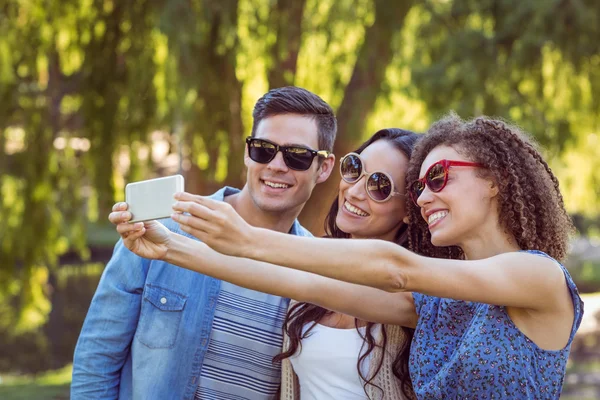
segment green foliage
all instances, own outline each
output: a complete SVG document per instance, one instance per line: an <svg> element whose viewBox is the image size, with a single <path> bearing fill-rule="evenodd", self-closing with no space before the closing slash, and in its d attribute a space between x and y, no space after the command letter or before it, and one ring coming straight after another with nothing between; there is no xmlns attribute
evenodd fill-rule
<svg viewBox="0 0 600 400"><path fill-rule="evenodd" d="M7 372L33 374L63 366L71 362L73 351L85 316L104 266L100 264L88 264L79 266L64 265L50 280L53 290L49 298L38 292L39 288L46 288L48 279L40 279L37 285L32 285L36 297L27 302L17 326L9 325L15 318L7 318L10 312L11 302L0 296L3 305L0 312L3 317L0 321L0 373ZM34 268L34 274L41 275L46 269ZM53 306L50 314L50 300ZM14 280L14 286L20 283Z"/></svg>
<svg viewBox="0 0 600 400"><path fill-rule="evenodd" d="M224 183L239 186L243 183L243 137L250 131L252 105L269 88L292 83L315 91L339 110L340 130L337 150L341 153L385 125L422 131L438 116L454 108L465 117L482 113L507 117L534 134L544 148L561 181L569 209L592 221L599 216L600 161L597 156L600 110L600 94L599 3L593 0L572 1L461 0L420 2L388 0L221 0L122 1L108 0L64 0L60 2L5 0L0 10L0 276L0 327L10 326L22 332L34 332L48 321L49 299L60 256L73 251L85 260L90 255L87 245L89 223L101 224L115 200L122 200L124 183L174 171L179 155L189 191L207 193ZM305 209L305 217L319 226L330 195L325 192Z"/></svg>
<svg viewBox="0 0 600 400"><path fill-rule="evenodd" d="M69 399L69 390L72 372L72 366L70 364L60 369L51 371L34 377L30 376L1 376L2 382L0 386L0 398L7 400L53 399Z"/></svg>
<svg viewBox="0 0 600 400"><path fill-rule="evenodd" d="M428 38L427 42L415 46L411 55L412 78L419 97L426 102L429 113L435 117L452 109L465 117L486 114L510 119L535 136L544 149L563 186L563 193L570 211L596 216L600 213L598 198L598 144L597 133L600 129L600 98L594 93L600 93L600 29L596 21L600 20L600 3L592 0L579 2L547 1L456 0L451 2L426 1L412 11L419 14L417 36Z"/></svg>

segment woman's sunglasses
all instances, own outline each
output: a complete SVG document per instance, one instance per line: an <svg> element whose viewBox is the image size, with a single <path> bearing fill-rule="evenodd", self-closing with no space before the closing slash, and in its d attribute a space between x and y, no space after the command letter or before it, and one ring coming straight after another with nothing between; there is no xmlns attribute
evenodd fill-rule
<svg viewBox="0 0 600 400"><path fill-rule="evenodd" d="M369 173L365 170L363 162L358 153L349 153L341 159L340 168L341 178L348 183L353 184L359 181L363 176L367 176L365 183L366 191L369 197L376 202L382 202L386 201L395 195L403 195L394 191L394 184L390 176L384 172L375 172Z"/></svg>
<svg viewBox="0 0 600 400"><path fill-rule="evenodd" d="M413 202L418 206L417 201L427 185L432 192L440 192L446 186L448 179L449 168L454 166L469 167L484 167L482 164L470 162L449 160L443 159L431 165L423 177L413 182L409 187L409 192Z"/></svg>
<svg viewBox="0 0 600 400"><path fill-rule="evenodd" d="M330 155L330 151L322 150L318 151L299 146L281 146L270 141L253 137L247 137L246 140L248 150L248 154L251 159L257 163L266 164L270 163L276 156L280 150L282 153L284 162L292 170L304 171L309 169L312 164L314 158L318 156L326 158Z"/></svg>

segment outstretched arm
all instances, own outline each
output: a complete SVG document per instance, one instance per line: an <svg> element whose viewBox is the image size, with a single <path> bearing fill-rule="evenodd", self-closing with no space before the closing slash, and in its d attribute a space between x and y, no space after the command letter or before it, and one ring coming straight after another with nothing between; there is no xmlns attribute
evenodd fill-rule
<svg viewBox="0 0 600 400"><path fill-rule="evenodd" d="M390 293L365 286L351 284L313 274L248 259L227 256L213 250L205 244L170 231L161 224L154 221L134 224L127 223L131 217L124 203L115 206L116 210L109 216L109 220L116 225L126 247L134 253L145 258L159 258L170 263L251 289L318 305L328 309L348 314L367 321L415 327L417 318L411 293Z"/></svg>
<svg viewBox="0 0 600 400"><path fill-rule="evenodd" d="M393 243L376 240L342 240L298 237L249 226L228 204L189 194L180 194L174 209L192 214L172 216L181 224L183 230L197 237L219 252L263 261L309 272L348 282L370 286L391 292L406 292L415 291L435 296L543 311L549 311L570 305L565 300L565 277L558 264L547 258L521 252L507 253L482 260L465 261L427 258L415 254Z"/></svg>
<svg viewBox="0 0 600 400"><path fill-rule="evenodd" d="M164 261L251 289L321 306L327 309L351 315L360 319L380 323L400 325L415 328L417 317L411 293L391 293L365 286L348 283L314 274L253 260L224 255L213 250L205 244L174 233Z"/></svg>

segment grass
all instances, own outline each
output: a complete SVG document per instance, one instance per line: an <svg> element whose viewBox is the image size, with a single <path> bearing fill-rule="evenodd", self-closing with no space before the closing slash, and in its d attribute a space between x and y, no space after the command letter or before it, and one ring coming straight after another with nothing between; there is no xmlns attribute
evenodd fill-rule
<svg viewBox="0 0 600 400"><path fill-rule="evenodd" d="M69 389L71 380L72 364L61 369L50 371L35 377L27 376L0 375L1 380L0 387L0 399L7 400L29 400L33 399L40 400L64 400L69 399Z"/></svg>

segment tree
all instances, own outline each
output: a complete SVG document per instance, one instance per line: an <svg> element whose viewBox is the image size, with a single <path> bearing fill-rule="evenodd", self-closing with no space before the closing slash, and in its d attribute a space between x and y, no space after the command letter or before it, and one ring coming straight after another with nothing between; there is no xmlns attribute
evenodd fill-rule
<svg viewBox="0 0 600 400"><path fill-rule="evenodd" d="M367 29L354 66L351 79L345 88L342 102L337 113L338 125L338 136L333 152L339 157L353 150L365 135L364 129L369 115L373 110L376 101L382 89L386 71L393 57L392 38L402 30L404 20L412 5L412 1L404 1L392 2L380 0L374 2L375 14L374 22ZM313 232L322 232L324 219L337 190L339 180L335 175L330 179L316 188L301 216L301 222Z"/></svg>
<svg viewBox="0 0 600 400"><path fill-rule="evenodd" d="M112 158L119 144L144 139L152 120L155 104L151 88L153 75L152 51L145 42L154 24L152 2L141 0L125 4L100 1L85 4L75 1L66 1L57 3L8 1L1 12L9 18L2 18L0 47L2 54L0 96L2 100L0 130L2 137L1 219L7 222L0 227L1 246L0 259L0 296L6 296L7 304L16 304L2 311L3 321L19 330L35 328L43 323L50 307L45 297L44 289L47 279L51 280L58 256L72 248L85 257L87 253L85 232L88 218L96 219L98 203L103 216L114 197ZM91 190L88 199L85 195L86 188Z"/></svg>
<svg viewBox="0 0 600 400"><path fill-rule="evenodd" d="M504 117L521 125L538 140L559 177L570 212L580 211L589 216L599 214L598 196L592 190L580 189L597 187L597 179L586 173L589 169L582 166L598 166L597 157L590 155L589 144L595 140L588 138L600 129L600 100L594 93L600 93L600 29L595 21L600 19L600 4L596 1L571 2L567 1L457 0L450 2L426 1L422 3L420 20L429 22L420 24L417 30L417 37L426 37L427 41L415 46L411 66L415 94L426 102L429 112L435 117L454 108L463 118L482 114Z"/></svg>
<svg viewBox="0 0 600 400"><path fill-rule="evenodd" d="M339 159L375 130L393 125L423 131L427 124L452 108L465 118L482 113L507 117L534 133L548 153L566 191L569 210L597 219L600 162L596 154L600 109L600 61L599 36L600 4L592 0L570 1L463 0L414 2L410 0L221 0L128 1L96 0L55 2L6 0L0 7L0 237L0 298L5 306L0 308L0 328L32 329L44 323L50 308L48 285L55 285L58 256L73 250L86 259L88 224L103 222L113 202L121 199L125 182L147 178L168 171L158 161L157 136L165 140L169 156L181 157L188 191L207 193L224 184L243 185L243 137L249 132L253 102L268 89L294 83L319 94L337 110L339 129L335 150ZM315 233L322 233L322 221L340 181L335 174L316 190L300 219Z"/></svg>

